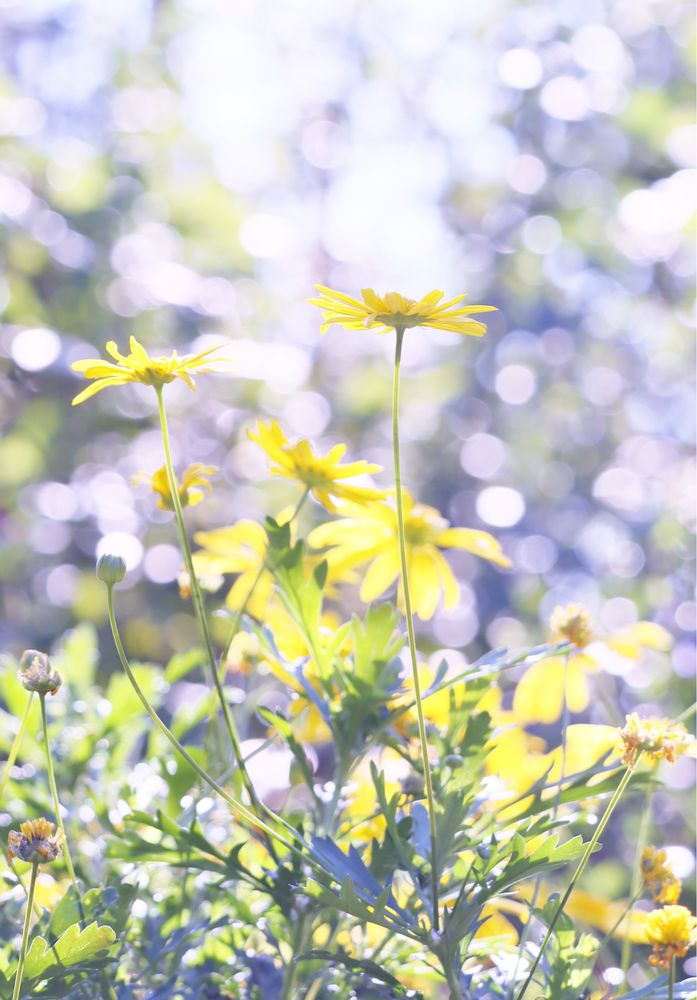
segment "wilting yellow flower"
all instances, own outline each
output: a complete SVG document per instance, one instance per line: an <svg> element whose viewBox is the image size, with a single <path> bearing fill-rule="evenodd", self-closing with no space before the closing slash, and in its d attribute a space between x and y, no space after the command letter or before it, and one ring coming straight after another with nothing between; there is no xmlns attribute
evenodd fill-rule
<svg viewBox="0 0 697 1000"><path fill-rule="evenodd" d="M681 755L693 748L694 742L682 724L654 717L642 719L635 712L626 716L626 724L620 731L620 738L623 754L622 763L631 767L636 761L640 753L644 753L650 760L657 761L663 758L672 764Z"/></svg>
<svg viewBox="0 0 697 1000"><path fill-rule="evenodd" d="M653 945L653 951L648 961L652 965L668 969L673 959L683 957L691 946L695 944L697 937L697 920L687 907L679 905L669 905L659 909L653 910L649 915L645 928L645 937L647 942Z"/></svg>
<svg viewBox="0 0 697 1000"><path fill-rule="evenodd" d="M115 359L116 363L98 359L86 359L75 362L71 366L74 371L84 374L85 378L97 380L73 399L72 405L78 405L106 387L136 382L155 387L160 387L180 377L194 391L195 385L191 376L213 371L211 364L211 355L220 349L219 345L196 354L179 357L175 350L170 356L151 357L135 337L130 337L130 353L124 356L119 352L115 342L109 341L106 345L107 352ZM224 359L212 359L213 364L220 364Z"/></svg>
<svg viewBox="0 0 697 1000"><path fill-rule="evenodd" d="M8 860L18 858L22 861L34 864L50 863L58 858L62 852L62 836L59 830L56 830L53 823L44 818L23 822L19 831L10 831L8 838Z"/></svg>
<svg viewBox="0 0 697 1000"><path fill-rule="evenodd" d="M650 846L643 851L641 859L641 869L644 885L652 897L655 903L672 905L678 903L682 886L680 880L676 877L667 861L667 852Z"/></svg>
<svg viewBox="0 0 697 1000"><path fill-rule="evenodd" d="M566 670L566 699L570 713L580 713L588 707L590 695L589 676L601 669L597 657L583 647L592 637L587 616L580 605L569 605L555 610L550 623L551 638L555 640L564 639L575 644L576 649L568 654ZM514 694L513 709L516 718L522 723L535 722L550 724L560 718L563 710L565 666L564 657L558 656L542 660L530 667L518 683ZM663 651L670 648L671 640L669 633L662 627L650 622L638 622L603 640L601 645L629 659L636 659L645 648Z"/></svg>
<svg viewBox="0 0 697 1000"><path fill-rule="evenodd" d="M447 302L441 302L444 296L442 291L435 290L419 300L409 299L396 292L390 292L380 297L371 289L362 289L362 301L321 285L315 285L320 294L319 298L309 300L310 304L318 306L323 312L322 334L333 324L338 324L349 330L373 330L381 334L397 329L428 327L481 337L486 331L485 323L468 318L474 314L495 311L496 307L483 305L460 306L466 296L461 295Z"/></svg>
<svg viewBox="0 0 697 1000"><path fill-rule="evenodd" d="M459 596L459 587L450 567L440 552L441 548L458 548L505 567L511 566L495 538L486 532L473 529L451 527L435 508L416 503L408 490L402 490L408 565L412 600L416 614L424 620L431 618L442 594L446 608L455 607ZM373 601L385 592L400 575L397 517L394 507L386 503L374 503L363 506L347 503L341 507L342 519L319 526L309 534L308 543L315 548L328 548L327 559L330 569L352 569L370 562L362 583L359 595L364 602Z"/></svg>
<svg viewBox="0 0 697 1000"><path fill-rule="evenodd" d="M186 468L180 482L175 476L181 507L196 506L205 499L206 492L210 493L212 488L208 478L217 472L217 467L194 463ZM173 511L174 507L165 466L161 466L149 479L145 473L134 478L134 482L144 479L148 482L153 492L158 495L158 507L163 510Z"/></svg>
<svg viewBox="0 0 697 1000"><path fill-rule="evenodd" d="M360 461L342 465L340 461L346 450L346 444L335 445L325 457L315 454L308 440L302 439L294 445L289 444L279 424L272 420L265 424L260 422L256 431L248 431L249 438L260 446L270 459L272 473L294 480L313 495L328 511L335 512L336 508L332 498L362 503L383 499L388 492L346 484L344 480L381 471L381 466Z"/></svg>

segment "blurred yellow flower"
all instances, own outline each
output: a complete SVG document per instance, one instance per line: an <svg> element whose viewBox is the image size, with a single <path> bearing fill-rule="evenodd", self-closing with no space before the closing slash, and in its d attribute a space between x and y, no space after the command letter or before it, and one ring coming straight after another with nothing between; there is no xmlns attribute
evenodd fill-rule
<svg viewBox="0 0 697 1000"><path fill-rule="evenodd" d="M247 519L242 519L231 526L194 533L194 540L201 548L193 554L194 569L198 577L207 578L221 577L230 574L236 574L237 578L226 596L226 604L231 610L238 611L247 603L247 609L250 614L259 619L263 617L273 591L273 578L270 572L264 568L268 542L267 534L262 525Z"/></svg>
<svg viewBox="0 0 697 1000"><path fill-rule="evenodd" d="M644 886L651 895L655 903L665 905L676 904L680 897L682 886L681 881L676 877L667 861L667 852L648 845L643 851L640 863Z"/></svg>
<svg viewBox="0 0 697 1000"><path fill-rule="evenodd" d="M521 723L536 722L548 724L560 719L563 709L565 664L562 656L542 660L530 667L518 683L514 694L513 712ZM571 632L560 632L561 613L580 605L570 606L565 609L557 609L550 623L552 627L551 637L556 640L562 638L572 642L571 634L575 635L577 649L569 654L566 672L566 697L569 710L573 713L583 712L588 706L590 697L588 676L600 669L598 658L582 646L591 639L587 617L568 615L566 623ZM670 648L671 641L669 633L660 626L650 622L639 622L602 641L602 645L628 659L636 659L645 648L664 651Z"/></svg>
<svg viewBox="0 0 697 1000"><path fill-rule="evenodd" d="M362 301L321 285L315 285L321 295L308 301L323 310L322 334L333 324L338 324L349 330L372 330L382 334L398 328L428 327L481 337L486 331L485 323L468 318L474 314L495 311L496 307L484 305L461 306L466 296L461 295L447 302L441 302L444 296L442 291L435 290L419 300L409 299L394 291L381 296L368 288L362 290Z"/></svg>
<svg viewBox="0 0 697 1000"><path fill-rule="evenodd" d="M432 693L429 692L435 676L434 672L428 664L420 663L419 668L420 683L423 697L423 708L425 720L443 730L448 724L451 708L451 697L456 707L461 702L464 683ZM396 717L394 724L395 729L403 735L407 734L412 726L416 726L418 717L414 699L414 681L411 672L403 677L400 691L388 707L392 711L398 710L401 706L411 706ZM443 679L447 680L447 673Z"/></svg>
<svg viewBox="0 0 697 1000"><path fill-rule="evenodd" d="M248 436L264 450L270 460L272 473L294 480L328 510L334 513L337 509L332 498L360 503L382 500L388 492L347 484L344 480L381 471L381 466L361 461L341 465L341 459L346 451L346 444L335 445L325 457L315 454L308 440L302 439L294 445L290 445L278 423L272 420L267 423L259 423L256 431L248 430Z"/></svg>
<svg viewBox="0 0 697 1000"><path fill-rule="evenodd" d="M446 608L455 607L459 596L459 587L450 567L440 552L441 548L458 548L505 567L511 566L495 538L486 532L473 529L451 527L435 508L416 503L408 491L403 489L403 501L408 565L412 602L416 614L424 620L432 618L442 594ZM360 597L365 602L373 601L383 594L400 576L397 518L394 507L386 503L373 503L363 506L346 502L341 509L342 519L319 526L309 534L308 543L315 548L328 548L327 559L330 569L345 570L369 564L360 589Z"/></svg>
<svg viewBox="0 0 697 1000"><path fill-rule="evenodd" d="M583 605L576 603L571 603L564 606L557 606L550 619L549 628L552 639L568 641L580 649L584 648L592 639L592 634L588 612Z"/></svg>
<svg viewBox="0 0 697 1000"><path fill-rule="evenodd" d="M640 910L628 911L628 901L622 899L608 900L576 887L572 895L565 906L565 914L619 940L628 937L632 943L645 943L644 927L649 914ZM517 889L517 899L501 898L493 902L501 910L515 914L525 923L529 916L529 910L523 901L530 901L536 893L540 904L559 889L548 882L542 882L536 890L537 882L533 880L522 884Z"/></svg>
<svg viewBox="0 0 697 1000"><path fill-rule="evenodd" d="M641 719L636 712L627 715L625 725L620 731L620 743L623 754L622 762L628 766L633 766L640 754L645 754L649 760L656 761L663 759L673 764L678 757L690 751L694 752L695 743L682 724L655 717Z"/></svg>
<svg viewBox="0 0 697 1000"><path fill-rule="evenodd" d="M651 965L668 969L674 959L685 956L689 948L697 942L697 920L687 907L679 905L670 905L651 911L645 926L645 940L654 947L649 960Z"/></svg>
<svg viewBox="0 0 697 1000"><path fill-rule="evenodd" d="M106 345L106 350L115 360L117 364L100 359L86 359L75 362L71 366L74 371L84 374L85 378L96 380L73 399L72 406L78 405L106 387L136 382L155 387L160 387L180 377L194 391L195 386L191 376L216 370L211 364L218 365L227 359L211 359L211 355L221 349L219 345L196 354L179 357L175 350L170 356L151 357L135 337L130 337L130 354L124 356L119 352L115 342L109 341Z"/></svg>
<svg viewBox="0 0 697 1000"><path fill-rule="evenodd" d="M212 488L208 478L218 472L217 467L194 463L186 468L180 481L176 480L177 490L182 507L195 506L202 502L205 498L206 492L210 493ZM146 481L154 493L158 495L158 507L163 510L173 511L174 507L167 477L166 468L163 464L150 478L144 473L134 477L133 483Z"/></svg>

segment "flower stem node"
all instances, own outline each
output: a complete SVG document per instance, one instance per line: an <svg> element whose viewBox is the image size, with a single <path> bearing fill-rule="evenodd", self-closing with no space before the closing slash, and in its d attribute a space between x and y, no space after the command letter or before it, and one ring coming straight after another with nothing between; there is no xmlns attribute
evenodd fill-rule
<svg viewBox="0 0 697 1000"><path fill-rule="evenodd" d="M19 831L10 831L8 838L8 858L11 862L15 858L28 863L37 864L52 863L62 854L62 835L51 822L44 818L23 822Z"/></svg>
<svg viewBox="0 0 697 1000"><path fill-rule="evenodd" d="M60 673L52 668L50 659L46 653L31 649L25 651L21 656L18 677L24 687L28 691L37 693L44 696L48 694L55 695L62 685L62 679Z"/></svg>
<svg viewBox="0 0 697 1000"><path fill-rule="evenodd" d="M108 586L112 586L120 582L124 579L126 572L126 563L121 557L109 554L104 554L98 559L96 569L97 577Z"/></svg>

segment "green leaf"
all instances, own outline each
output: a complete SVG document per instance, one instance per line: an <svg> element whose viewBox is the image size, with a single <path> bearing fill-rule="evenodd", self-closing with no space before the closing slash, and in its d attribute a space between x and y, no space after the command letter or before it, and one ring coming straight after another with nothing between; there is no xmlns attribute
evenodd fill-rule
<svg viewBox="0 0 697 1000"><path fill-rule="evenodd" d="M49 936L53 939L57 938L67 930L71 925L80 921L96 922L103 921L113 928L118 936L124 932L130 909L138 891L138 886L123 882L116 886L96 887L87 891L78 903L74 888L70 886L52 913L48 927Z"/></svg>
<svg viewBox="0 0 697 1000"><path fill-rule="evenodd" d="M199 666L204 662L204 651L200 648L194 648L183 652L174 654L166 665L163 676L169 684L173 684L188 674Z"/></svg>
<svg viewBox="0 0 697 1000"><path fill-rule="evenodd" d="M83 623L65 633L60 649L56 657L56 664L64 679L79 690L86 691L93 687L95 681L98 658L98 639L95 627L89 623Z"/></svg>
<svg viewBox="0 0 697 1000"><path fill-rule="evenodd" d="M111 704L111 711L108 721L111 726L118 726L131 721L133 717L144 714L144 709L129 680L123 673L117 673L110 678L106 693L106 698ZM133 673L148 700L152 703L157 703L156 695L159 687L158 682L162 674L161 669L151 665L137 664L132 667Z"/></svg>
<svg viewBox="0 0 697 1000"><path fill-rule="evenodd" d="M94 921L81 930L79 923L72 924L58 939L52 947L40 936L33 939L26 958L24 976L28 980L45 977L55 968L73 966L93 959L106 950L117 939L113 929L107 925L100 926Z"/></svg>

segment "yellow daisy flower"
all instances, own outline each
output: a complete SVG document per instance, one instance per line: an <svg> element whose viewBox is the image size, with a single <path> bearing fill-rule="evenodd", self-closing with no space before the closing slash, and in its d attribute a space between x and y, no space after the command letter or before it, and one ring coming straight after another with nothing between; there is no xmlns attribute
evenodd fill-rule
<svg viewBox="0 0 697 1000"><path fill-rule="evenodd" d="M467 296L461 295L447 302L441 302L444 296L443 291L435 290L419 300L409 299L396 292L389 292L382 296L376 294L373 289L362 289L362 301L321 285L315 285L321 295L308 301L323 310L322 334L333 324L338 324L349 330L373 330L382 335L392 330L419 327L429 327L474 336L483 336L486 331L485 323L468 318L473 314L495 311L496 307L484 305L460 305Z"/></svg>
<svg viewBox="0 0 697 1000"><path fill-rule="evenodd" d="M180 377L194 391L195 385L191 376L217 370L210 365L219 364L227 359L211 359L211 355L220 349L222 344L196 354L179 357L175 350L170 356L151 357L133 335L129 340L130 352L127 356L120 354L114 341L106 343L106 349L116 363L98 359L83 359L72 364L72 369L95 381L73 399L72 406L78 405L106 387L134 382L155 387L160 387Z"/></svg>
<svg viewBox="0 0 697 1000"><path fill-rule="evenodd" d="M332 498L360 503L379 500L387 496L387 492L348 484L344 480L381 471L381 466L361 461L340 465L342 458L346 451L346 445L342 444L333 447L326 456L316 455L307 439L301 439L294 445L290 445L278 423L272 420L267 423L259 423L257 429L248 431L249 438L260 446L270 460L272 473L294 480L313 495L330 513L337 510Z"/></svg>
<svg viewBox="0 0 697 1000"><path fill-rule="evenodd" d="M667 852L648 845L642 853L640 865L644 885L652 897L655 903L665 905L677 904L680 897L682 886L681 881L676 877L667 861Z"/></svg>
<svg viewBox="0 0 697 1000"><path fill-rule="evenodd" d="M581 605L571 604L563 608L556 608L550 621L550 637L554 640L566 640L576 647L569 655L566 670L566 697L569 711L573 713L584 712L590 701L589 676L601 669L598 659L584 647L594 639L587 614ZM565 668L564 657L559 656L543 660L531 666L518 683L514 694L513 711L519 722L551 724L560 718L563 710ZM668 632L660 626L650 622L638 622L602 640L602 645L628 659L636 660L644 648L664 651L670 648L671 638Z"/></svg>
<svg viewBox="0 0 697 1000"><path fill-rule="evenodd" d="M426 621L432 617L442 595L446 609L457 605L459 589L455 576L439 550L446 548L459 548L505 567L511 566L495 538L484 531L454 527L433 507L416 503L408 491L403 489L403 498L408 568L412 600L416 614ZM340 520L320 525L309 534L308 543L315 548L328 548L327 559L330 569L354 569L369 563L360 588L361 601L370 602L384 594L400 575L397 516L394 506L381 502L363 506L352 503L342 505Z"/></svg>
<svg viewBox="0 0 697 1000"><path fill-rule="evenodd" d="M651 911L645 926L645 940L654 947L649 960L650 965L668 969L675 957L680 958L686 955L689 948L695 944L697 939L697 920L687 907L679 905L670 905Z"/></svg>
<svg viewBox="0 0 697 1000"><path fill-rule="evenodd" d="M632 767L641 752L652 761L663 759L673 764L678 757L690 751L694 752L695 742L681 723L676 723L669 720L653 717L642 719L634 712L627 716L624 728L620 730L620 738L623 755L622 763Z"/></svg>

